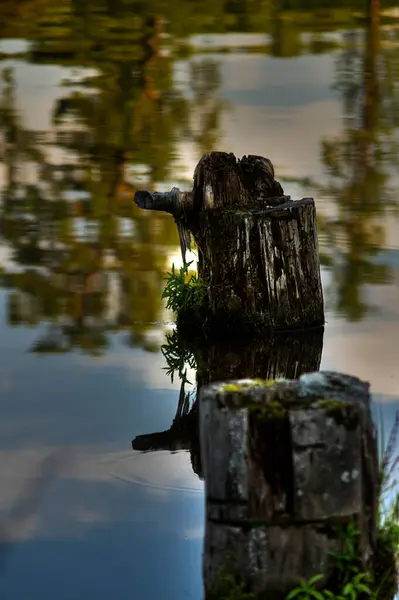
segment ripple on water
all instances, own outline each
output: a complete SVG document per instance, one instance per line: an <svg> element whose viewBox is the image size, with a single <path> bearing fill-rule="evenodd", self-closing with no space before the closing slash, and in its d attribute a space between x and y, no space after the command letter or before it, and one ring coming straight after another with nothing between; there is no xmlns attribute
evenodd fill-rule
<svg viewBox="0 0 399 600"><path fill-rule="evenodd" d="M188 451L180 451L172 453L165 451L158 452L134 453L134 455L126 456L121 460L113 464L113 468L110 474L113 478L123 482L144 487L166 491L188 493L203 494L204 485L203 481L194 474L191 466L190 455Z"/></svg>

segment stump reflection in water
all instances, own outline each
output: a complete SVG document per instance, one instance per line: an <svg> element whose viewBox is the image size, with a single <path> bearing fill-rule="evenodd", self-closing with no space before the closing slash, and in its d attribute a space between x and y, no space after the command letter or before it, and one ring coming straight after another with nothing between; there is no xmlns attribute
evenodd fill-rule
<svg viewBox="0 0 399 600"><path fill-rule="evenodd" d="M145 452L164 450L174 451L186 449L190 451L193 470L199 477L203 478L201 462L198 426L198 403L199 391L203 385L233 379L253 378L272 379L280 378L297 379L301 374L319 370L322 351L324 329L321 328L307 333L281 334L247 345L236 343L206 345L205 341L199 346L193 346L186 340L180 340L186 355L188 346L194 356L197 367L197 389L194 402L190 406L190 400L183 381L181 387L176 415L170 428L165 431L140 435L133 439L132 446L134 450Z"/></svg>

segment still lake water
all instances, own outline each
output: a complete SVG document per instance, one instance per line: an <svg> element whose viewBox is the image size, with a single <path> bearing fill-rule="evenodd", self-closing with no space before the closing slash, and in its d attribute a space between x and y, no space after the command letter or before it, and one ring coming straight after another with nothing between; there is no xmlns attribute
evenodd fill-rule
<svg viewBox="0 0 399 600"><path fill-rule="evenodd" d="M204 518L203 483L193 472L188 451L133 452L131 440L138 435L169 430L176 412L180 386L165 373L166 361L160 349L173 318L161 301L163 277L172 264L181 261L175 223L165 215L142 212L131 204L135 189L190 189L193 168L203 153L213 149L271 157L285 192L295 198L313 194L317 202L323 282L327 313L321 368L344 371L371 382L375 410L389 430L399 405L399 175L399 16L396 9L384 10L380 23L368 30L353 10L315 12L307 2L296 2L296 9L272 12L268 2L260 2L259 14L229 12L218 3L192 10L182 1L162 19L160 7L130 9L131 2L60 3L32 1L19 13L1 8L0 49L0 184L2 192L0 254L0 422L1 598L15 600L28 596L39 600L132 598L185 600L202 598L201 559Z"/></svg>

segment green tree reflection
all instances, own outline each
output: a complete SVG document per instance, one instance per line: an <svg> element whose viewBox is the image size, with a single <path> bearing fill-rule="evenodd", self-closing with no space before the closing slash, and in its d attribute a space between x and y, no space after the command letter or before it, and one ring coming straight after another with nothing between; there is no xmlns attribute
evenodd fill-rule
<svg viewBox="0 0 399 600"><path fill-rule="evenodd" d="M386 156L391 155L389 133L396 124L397 108L393 106L395 76L392 53L378 48L378 22L370 15L364 51L352 45L353 14L353 9L362 8L362 0L325 2L323 15L311 0L186 1L138 0L72 0L60 3L53 0L4 0L0 4L0 34L5 38L21 38L29 44L19 57L38 65L55 65L68 68L69 77L52 109L52 132L28 130L18 109L12 72L5 70L0 112L5 182L2 193L1 228L17 268L5 270L4 284L10 288L8 307L10 324L46 325L49 329L33 348L37 351L66 351L78 346L94 353L106 349L109 331L126 331L128 342L153 349L152 325L162 318L161 292L168 254L179 248L174 221L165 215L137 210L132 201L136 186L151 188L179 177L178 143L188 142L198 156L214 148L219 137L219 122L226 105L217 96L220 80L217 56L195 52L188 37L203 32L256 31L270 34L271 42L258 50L281 56L328 50L317 42L320 30L348 29L348 49L338 66L338 88L347 102L347 126L343 138L324 141L323 158L332 178L327 193L335 197L340 215L321 224L334 249L343 235L349 241L342 266L334 265L334 276L339 283L339 309L358 319L366 309L358 291L363 283L387 280L387 274L375 266L371 256L381 242L373 216L390 205ZM302 32L312 32L312 45L297 44ZM189 83L184 90L179 83L182 73Z"/></svg>
<svg viewBox="0 0 399 600"><path fill-rule="evenodd" d="M321 185L311 181L319 195L333 199L335 207L333 216L319 216L320 229L326 238L325 246L331 250L323 259L332 271L336 300L335 309L351 320L361 320L370 309L364 297L364 284L382 284L390 282L390 269L375 258L386 244L384 217L391 211L397 210L397 201L391 180L391 176L398 164L397 129L399 122L398 102L395 93L399 70L398 53L388 41L395 30L389 30L383 35L380 28L380 5L378 0L371 0L364 30L349 32L346 36L346 48L340 53L336 67L337 76L335 87L341 96L344 107L344 129L342 134L323 140L321 156L329 177L328 185Z"/></svg>
<svg viewBox="0 0 399 600"><path fill-rule="evenodd" d="M48 332L34 346L35 352L65 351L78 346L94 353L107 347L107 331L127 330L129 343L152 349L154 344L146 334L162 316L161 294L168 253L179 246L174 221L166 215L148 215L133 205L136 165L145 171L146 187L150 188L171 176L178 140L185 135L204 150L213 142L218 123L218 105L208 102L218 83L217 74L210 69L214 83L205 93L200 85L189 101L175 89L173 77L174 58L162 47L163 19L146 13L140 19L121 4L114 5L106 15L79 2L72 2L69 10L60 7L56 14L57 19L43 37L35 39L31 58L36 62L90 67L94 75L65 83L66 94L57 101L53 114L54 134L26 130L16 108L12 73L5 71L0 127L8 148L3 157L7 170L2 216L4 235L13 250L13 258L24 269L7 273L6 284L13 290L9 297L9 323L49 323ZM197 105L206 116L199 135L189 127L188 114ZM29 165L36 168L35 183L22 184L21 171ZM49 158L54 145L68 158L56 163ZM211 81L203 76L204 85ZM193 72L191 82L198 80Z"/></svg>

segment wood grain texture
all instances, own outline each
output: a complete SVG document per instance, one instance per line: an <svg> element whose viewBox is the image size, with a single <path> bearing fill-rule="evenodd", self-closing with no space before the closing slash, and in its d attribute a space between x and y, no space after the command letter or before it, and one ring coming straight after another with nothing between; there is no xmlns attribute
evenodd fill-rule
<svg viewBox="0 0 399 600"><path fill-rule="evenodd" d="M268 158L250 155L237 160L233 154L214 152L202 157L195 170L193 191L184 193L174 188L171 193L136 192L135 200L142 208L165 211L174 215L178 226L183 259L192 234L198 248L198 273L204 292L200 306L187 307L179 313L178 324L199 328L205 324L211 333L230 327L240 333L246 329L258 333L274 330L299 329L322 326L324 322L324 309L319 260L315 203L311 197L295 201L284 194L281 184L275 179L273 165Z"/></svg>
<svg viewBox="0 0 399 600"><path fill-rule="evenodd" d="M366 566L372 555L375 542L375 515L378 479L378 463L376 437L371 416L369 386L356 378L332 372L303 374L298 380L278 380L267 385L256 380L244 380L206 386L201 390L199 407L200 437L203 470L206 486L206 526L204 560L204 575L206 588L210 585L218 567L223 566L226 555L232 551L235 575L252 591L273 594L281 598L301 579L320 573L328 580L333 570L332 549L338 550L342 542L336 529L338 523L345 524L354 518L360 531L360 558Z"/></svg>

